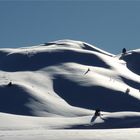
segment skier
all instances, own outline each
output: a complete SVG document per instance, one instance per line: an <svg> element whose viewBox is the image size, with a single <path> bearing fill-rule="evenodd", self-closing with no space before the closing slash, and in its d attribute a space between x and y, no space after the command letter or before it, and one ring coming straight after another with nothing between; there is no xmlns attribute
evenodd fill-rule
<svg viewBox="0 0 140 140"><path fill-rule="evenodd" d="M125 93L129 93L130 91L130 89L128 87L125 92Z"/></svg>
<svg viewBox="0 0 140 140"><path fill-rule="evenodd" d="M12 86L12 82L10 81L7 86L9 87Z"/></svg>
<svg viewBox="0 0 140 140"><path fill-rule="evenodd" d="M90 68L88 68L88 70L83 74L86 75L90 70Z"/></svg>
<svg viewBox="0 0 140 140"><path fill-rule="evenodd" d="M96 116L96 117L101 115L100 110L101 109L96 109L95 112L94 116Z"/></svg>
<svg viewBox="0 0 140 140"><path fill-rule="evenodd" d="M126 54L126 48L123 48L122 51L123 54Z"/></svg>
<svg viewBox="0 0 140 140"><path fill-rule="evenodd" d="M95 120L96 120L97 117L100 117L102 119L100 111L100 109L96 109L94 114L90 122L91 122L91 125L93 125Z"/></svg>

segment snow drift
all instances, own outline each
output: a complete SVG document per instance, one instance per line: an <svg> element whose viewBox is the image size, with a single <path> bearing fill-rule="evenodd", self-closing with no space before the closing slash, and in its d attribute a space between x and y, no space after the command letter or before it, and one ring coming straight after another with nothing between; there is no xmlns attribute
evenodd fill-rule
<svg viewBox="0 0 140 140"><path fill-rule="evenodd" d="M25 120L32 120L32 125L31 126L24 124L23 128L29 128L33 125L48 128L110 128L133 127L140 127L139 119L140 121L140 80L139 73L140 75L139 64L140 50L135 50L116 56L84 42L69 40L58 40L60 41L50 42L35 46L13 49L0 49L0 109L2 121L0 123L5 122L3 127L1 124L0 129L8 128L8 124L6 120L11 119L11 127L15 121L22 123ZM102 112L102 118L94 118L93 116L96 108L100 108ZM17 130L20 127L15 126ZM12 83L10 87L8 83ZM45 126L41 124L44 122Z"/></svg>

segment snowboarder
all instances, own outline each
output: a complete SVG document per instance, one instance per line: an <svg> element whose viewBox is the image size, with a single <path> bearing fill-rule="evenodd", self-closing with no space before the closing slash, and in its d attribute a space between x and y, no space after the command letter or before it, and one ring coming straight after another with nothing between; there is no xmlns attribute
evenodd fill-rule
<svg viewBox="0 0 140 140"><path fill-rule="evenodd" d="M123 54L126 54L126 48L123 48L122 51Z"/></svg>

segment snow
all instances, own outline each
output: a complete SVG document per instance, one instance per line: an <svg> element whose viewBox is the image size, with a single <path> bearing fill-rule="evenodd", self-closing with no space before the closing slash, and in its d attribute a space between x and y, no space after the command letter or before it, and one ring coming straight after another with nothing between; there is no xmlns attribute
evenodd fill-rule
<svg viewBox="0 0 140 140"><path fill-rule="evenodd" d="M114 138L117 139L131 139L134 135L137 140L140 129L140 78L139 73L140 75L139 65L140 49L129 51L125 54L114 55L100 49L87 43L81 41L67 40L59 40L52 42L46 43L35 46L14 49L10 48L6 48L0 49L0 138L3 139L47 139L67 139L84 139L108 139ZM101 117L95 117L94 114L96 108L100 108L101 112ZM8 86L9 82L11 82L12 86ZM128 88L130 91L126 92ZM128 133L129 131L134 133Z"/></svg>
<svg viewBox="0 0 140 140"><path fill-rule="evenodd" d="M111 140L125 140L123 139L131 140L133 139L138 140L139 138L140 129L112 129L108 130L72 130L34 130L28 131L30 130L16 131L2 131L0 135L1 139L4 140L9 140L7 139L14 140L34 140L40 140L38 139L45 140L67 140L102 140L106 139Z"/></svg>

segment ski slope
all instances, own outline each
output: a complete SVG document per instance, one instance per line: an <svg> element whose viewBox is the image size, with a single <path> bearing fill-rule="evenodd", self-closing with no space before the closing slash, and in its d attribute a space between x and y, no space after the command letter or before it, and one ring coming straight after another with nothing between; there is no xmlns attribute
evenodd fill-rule
<svg viewBox="0 0 140 140"><path fill-rule="evenodd" d="M5 139L8 139L5 132L13 130L16 131L36 130L40 130L65 129L104 129L127 128L131 129L140 128L140 76L139 63L140 49L129 51L125 54L114 55L100 49L87 43L81 41L67 40L59 40L52 42L46 43L35 46L19 48L6 48L0 49L0 134L4 134ZM97 108L100 108L102 116L100 117L94 117L94 113ZM12 85L8 85L11 81Z"/></svg>

